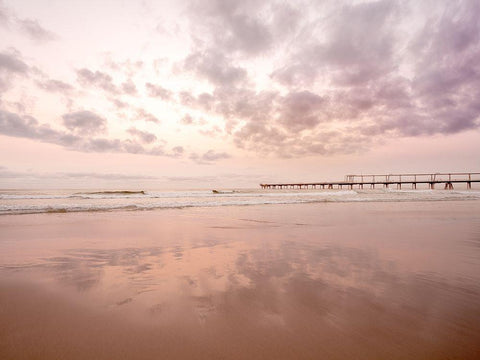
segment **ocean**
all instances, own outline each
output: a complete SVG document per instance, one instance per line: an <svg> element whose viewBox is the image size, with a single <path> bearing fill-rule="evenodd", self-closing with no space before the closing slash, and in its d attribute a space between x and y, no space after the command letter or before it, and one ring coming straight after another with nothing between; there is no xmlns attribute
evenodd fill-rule
<svg viewBox="0 0 480 360"><path fill-rule="evenodd" d="M256 189L220 190L215 193L211 190L168 191L150 190L132 191L92 189L90 190L0 190L0 215L47 213L110 211L126 210L133 211L178 208L262 205L343 202L383 202L476 200L480 199L480 190L401 190L385 189L363 190L262 190Z"/></svg>

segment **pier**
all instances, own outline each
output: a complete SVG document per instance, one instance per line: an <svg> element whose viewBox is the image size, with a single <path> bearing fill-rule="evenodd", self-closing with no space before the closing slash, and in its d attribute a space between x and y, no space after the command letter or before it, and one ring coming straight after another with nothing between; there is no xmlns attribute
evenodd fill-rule
<svg viewBox="0 0 480 360"><path fill-rule="evenodd" d="M435 189L437 184L443 189L450 190L454 190L454 184L466 184L466 189L472 189L472 183L480 183L480 172L471 172L469 173L429 173L393 174L367 174L353 175L355 174L346 175L343 181L300 183L272 183L260 184L262 189L344 189L342 188L352 189L355 187L361 189L365 187L373 189L377 186L381 186L384 188L396 187L396 189L402 189L402 186L410 185L412 189L417 189L417 185L422 184L427 185L429 189Z"/></svg>

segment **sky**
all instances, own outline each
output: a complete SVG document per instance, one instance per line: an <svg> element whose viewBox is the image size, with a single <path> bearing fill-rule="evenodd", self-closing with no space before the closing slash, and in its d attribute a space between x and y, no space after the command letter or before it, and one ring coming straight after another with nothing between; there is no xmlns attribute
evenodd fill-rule
<svg viewBox="0 0 480 360"><path fill-rule="evenodd" d="M222 0L137 1L129 0L0 0L0 188L162 188L257 187L260 182L303 182L341 179L347 174L480 171L480 2L476 0L348 1L298 0L294 1Z"/></svg>

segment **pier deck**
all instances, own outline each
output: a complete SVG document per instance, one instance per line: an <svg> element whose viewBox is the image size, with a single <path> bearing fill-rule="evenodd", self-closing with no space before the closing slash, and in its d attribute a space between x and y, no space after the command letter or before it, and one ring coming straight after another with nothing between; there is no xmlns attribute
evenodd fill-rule
<svg viewBox="0 0 480 360"><path fill-rule="evenodd" d="M395 185L397 189L402 189L402 185L411 185L412 189L417 189L417 184L427 184L429 189L435 189L435 185L440 184L444 185L444 189L454 190L454 184L465 183L468 190L472 188L472 183L480 183L480 172L471 172L469 173L441 173L427 174L423 173L413 174L385 174L353 175L346 175L344 181L309 182L311 183L273 183L259 184L264 189L332 189L336 188L340 189L347 188L352 189L356 186L362 190L366 185L373 189L377 186L388 188Z"/></svg>

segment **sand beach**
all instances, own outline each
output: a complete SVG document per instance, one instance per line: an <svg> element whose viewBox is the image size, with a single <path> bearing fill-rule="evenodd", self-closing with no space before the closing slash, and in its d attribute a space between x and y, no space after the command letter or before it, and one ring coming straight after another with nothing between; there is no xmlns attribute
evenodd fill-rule
<svg viewBox="0 0 480 360"><path fill-rule="evenodd" d="M480 200L462 201L352 202L183 208L143 211L50 213L0 216L0 358L5 359L168 359L319 359L477 359L480 355Z"/></svg>

